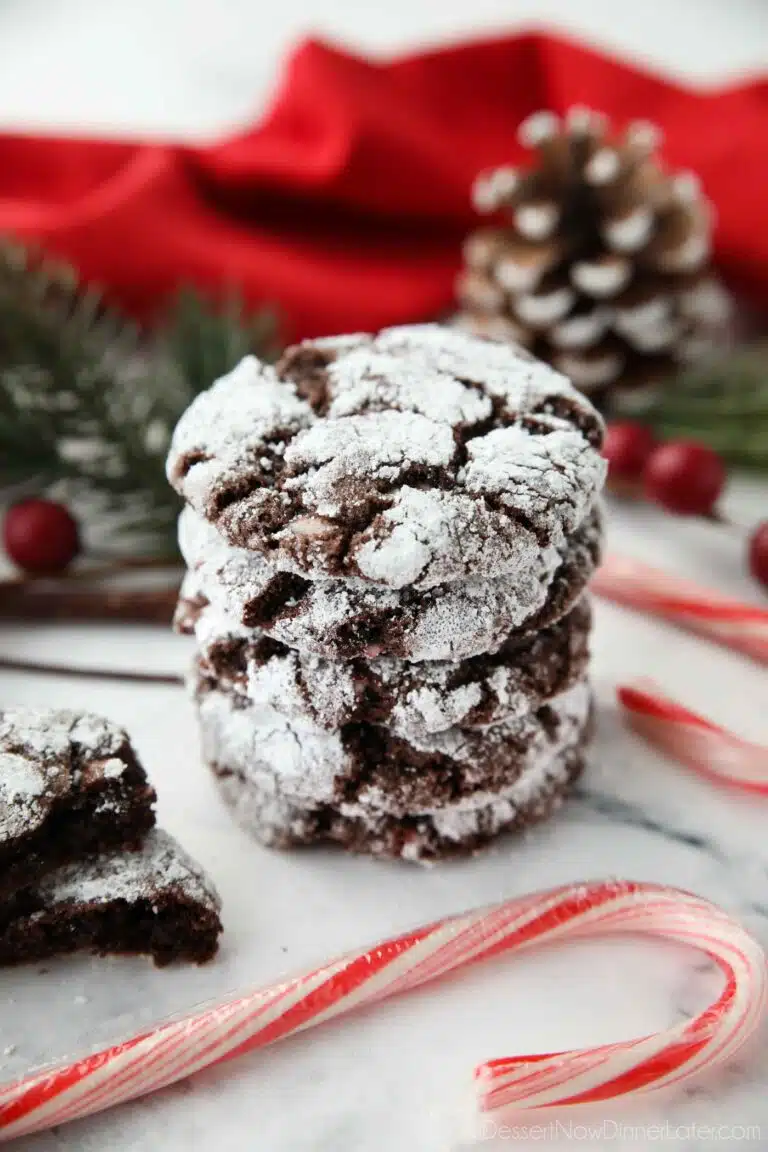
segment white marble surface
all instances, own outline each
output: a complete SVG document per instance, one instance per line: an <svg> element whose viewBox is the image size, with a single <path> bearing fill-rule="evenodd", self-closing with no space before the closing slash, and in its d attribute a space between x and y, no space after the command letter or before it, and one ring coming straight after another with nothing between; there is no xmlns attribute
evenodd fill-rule
<svg viewBox="0 0 768 1152"><path fill-rule="evenodd" d="M43 1059L60 1057L212 996L272 980L309 963L440 915L568 880L609 876L651 879L695 890L739 913L768 944L768 802L724 791L656 756L622 728L614 706L615 683L649 673L685 701L756 740L768 737L768 680L764 668L617 607L598 605L593 673L599 701L599 729L591 770L558 819L521 839L504 841L476 860L427 869L350 859L331 851L282 855L259 848L230 823L199 762L191 708L181 689L2 674L2 701L88 707L105 713L129 728L158 788L160 818L210 870L223 895L226 932L221 956L209 969L156 972L142 962L78 960L0 975L0 1049L15 1047L0 1063L9 1076ZM661 1027L703 1005L714 984L696 956L652 944L626 942L565 948L492 965L462 979L302 1038L109 1114L18 1143L25 1152L206 1148L213 1132L221 1152L252 1147L260 1152L379 1152L392 1148L436 1152L460 1149L469 1070L480 1058L607 1041ZM763 1048L711 1083L640 1110L614 1107L590 1115L612 1147L660 1147L643 1124L708 1125L759 1125L768 1142L768 1052ZM609 546L690 575L706 573L713 584L742 596L757 595L743 571L739 536L716 526L671 520L650 508L612 510ZM183 669L189 642L147 629L8 628L0 630L0 652L113 666ZM733 517L749 523L766 504L765 487L738 485L728 502ZM723 1146L719 1138L670 1139L668 1146L699 1150ZM611 1124L633 1124L638 1130L621 1142Z"/></svg>
<svg viewBox="0 0 768 1152"><path fill-rule="evenodd" d="M612 875L660 881L694 889L736 911L768 943L768 802L723 791L654 755L622 729L614 708L614 686L621 679L651 673L679 697L746 735L768 739L768 677L750 662L615 607L599 605L594 647L600 726L591 770L559 819L519 840L506 841L476 860L426 870L347 859L331 852L279 855L256 847L228 820L199 762L191 709L181 689L0 674L0 701L93 708L129 728L160 793L160 818L211 871L223 895L226 932L220 959L204 971L156 972L141 962L78 960L0 976L0 1062L3 1075L117 1036L167 1011L272 978L339 951L439 915L567 880ZM290 1042L112 1113L17 1143L24 1152L129 1152L217 1147L220 1152L459 1152L468 1072L479 1058L606 1041L664 1026L706 1002L712 983L696 957L671 948L625 942L560 949L482 968L462 979ZM657 0L619 5L613 0L447 0L380 4L286 0L275 6L241 0L94 0L6 0L0 7L0 125L207 136L253 116L273 84L277 54L308 29L383 51L532 20L557 21L572 31L702 83L766 66L765 0ZM556 1145L637 1149L665 1147L698 1152L740 1142L739 1126L759 1125L762 1133L749 1146L768 1147L768 1045L763 1043L733 1069L685 1094L639 1109L605 1107L588 1119L604 1126L602 1142L576 1134ZM631 508L611 515L610 547L700 578L744 598L760 596L744 574L741 536L714 526L673 521L648 508ZM85 664L181 670L189 657L188 642L149 628L0 628L0 653ZM767 513L768 488L742 483L730 496L732 514L744 525ZM663 1139L644 1124L680 1125ZM547 1148L552 1142L537 1140L517 1147ZM716 1134L690 1125L723 1125ZM617 1125L637 1126L620 1138Z"/></svg>

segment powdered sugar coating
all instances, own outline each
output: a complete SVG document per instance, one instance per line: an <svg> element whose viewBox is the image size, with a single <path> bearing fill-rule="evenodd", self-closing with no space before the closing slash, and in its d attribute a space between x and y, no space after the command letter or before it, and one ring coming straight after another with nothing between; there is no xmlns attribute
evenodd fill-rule
<svg viewBox="0 0 768 1152"><path fill-rule="evenodd" d="M265 638L261 631L245 629L213 606L189 606L197 643L198 673L217 686L240 695L256 707L277 709L290 718L331 730L360 721L387 725L390 730L408 738L442 731L448 728L485 726L524 715L565 689L583 673L588 658L587 641L591 611L586 603L578 605L568 617L524 643L503 645L496 658L487 656L464 661L405 662L390 658L333 661L311 654L303 654Z"/></svg>
<svg viewBox="0 0 768 1152"><path fill-rule="evenodd" d="M445 858L472 853L504 832L524 828L547 818L561 805L565 794L584 766L584 756L578 742L573 747L532 769L509 788L488 799L486 804L470 810L449 806L442 811L405 818L394 817L370 808L359 815L352 805L343 812L312 812L290 803L283 798L262 794L238 774L216 775L216 781L223 798L242 827L270 847L284 848L314 843L337 842L347 850L384 858L399 858L408 863L428 865Z"/></svg>
<svg viewBox="0 0 768 1152"><path fill-rule="evenodd" d="M550 517L557 516L558 529L548 533L550 541L558 545L581 524L593 506L605 479L606 463L578 432L567 429L554 429L544 436L531 437L519 424L495 430L469 443L467 464L463 475L467 491L497 497L504 508L524 516L539 529Z"/></svg>
<svg viewBox="0 0 768 1152"><path fill-rule="evenodd" d="M0 845L33 831L43 825L51 809L58 800L97 778L115 778L117 762L123 769L124 761L117 755L125 750L128 740L124 730L93 714L49 710L35 711L22 708L0 709Z"/></svg>
<svg viewBox="0 0 768 1152"><path fill-rule="evenodd" d="M194 400L174 435L168 464L179 453L196 453L199 457L185 475L185 497L198 506L205 503L211 490L228 476L238 474L243 459L264 454L261 445L271 442L277 434L292 435L310 423L311 412L292 390L284 387L271 367L261 363L253 356L247 356L226 376L218 380Z"/></svg>
<svg viewBox="0 0 768 1152"><path fill-rule="evenodd" d="M288 351L275 371L250 358L195 400L176 428L168 460L168 477L179 492L233 544L279 557L279 565L313 576L345 576L394 589L410 586L427 588L481 574L490 579L531 571L537 551L561 547L588 514L605 477L599 450L603 424L591 405L559 374L505 342L493 343L452 328L419 325L386 330L373 337L361 335L309 342Z"/></svg>
<svg viewBox="0 0 768 1152"><path fill-rule="evenodd" d="M126 767L124 762L116 758L110 758L104 762L102 771L105 779L116 779L123 775Z"/></svg>
<svg viewBox="0 0 768 1152"><path fill-rule="evenodd" d="M475 579L419 590L396 591L378 588L358 579L309 581L283 573L254 552L229 546L209 523L187 507L179 520L179 545L192 574L185 580L185 598L201 594L220 611L249 627L259 627L278 640L300 651L334 658L391 655L410 660L457 660L496 650L512 632L528 630L533 620L548 608L557 580L565 580L561 607L549 619L563 615L577 599L594 568L599 554L600 526L596 516L587 521L561 552L553 547L537 550L532 568L495 579Z"/></svg>
<svg viewBox="0 0 768 1152"><path fill-rule="evenodd" d="M221 691L204 691L197 697L204 759L220 772L239 774L261 798L272 797L277 808L283 803L310 809L326 806L354 805L359 813L368 808L400 817L442 810L447 805L414 772L428 775L430 758L443 776L450 760L455 779L447 795L452 804L457 790L462 793L462 808L472 807L474 793L479 793L481 807L491 784L507 789L540 760L548 761L583 735L590 712L591 694L584 679L554 700L544 718L534 713L481 730L451 729L396 745L400 760L396 771L378 760L380 739L395 747L384 731L327 731L297 720L291 720L274 709L255 707ZM272 835L267 829L264 838L268 843Z"/></svg>
<svg viewBox="0 0 768 1152"><path fill-rule="evenodd" d="M0 748L13 747L50 762L67 755L72 747L77 747L81 755L94 758L112 755L125 744L127 737L123 730L106 719L90 713L65 710L36 710L12 707L0 709Z"/></svg>
<svg viewBox="0 0 768 1152"><path fill-rule="evenodd" d="M349 781L337 780L334 787L326 774L322 788L313 798L294 792L295 773L287 775L263 756L259 739L248 735L248 721L224 694L206 694L200 705L205 757L213 768L221 790L239 822L265 844L283 847L298 843L336 839L358 850L418 861L472 847L505 829L545 817L554 806L581 764L581 752L589 722L589 693L584 683L566 694L555 707L558 720L554 739L541 732L531 737L528 749L506 782L485 786L479 771L469 792L445 802L421 804L411 810L404 810L397 792L364 783L356 788ZM505 745L502 732L489 737L488 756ZM464 735L443 741L455 751L467 746ZM237 731L229 725L235 715Z"/></svg>
<svg viewBox="0 0 768 1152"><path fill-rule="evenodd" d="M0 840L14 838L22 834L41 807L41 800L45 793L47 782L46 774L42 767L24 757L10 753L0 753Z"/></svg>
<svg viewBox="0 0 768 1152"><path fill-rule="evenodd" d="M114 851L61 867L40 882L35 888L48 909L67 904L99 905L121 900L131 903L142 899L157 902L167 897L195 902L211 910L219 910L221 903L215 888L203 870L169 834L159 829L153 829L147 836L141 848L135 852Z"/></svg>
<svg viewBox="0 0 768 1152"><path fill-rule="evenodd" d="M514 531L514 564L510 559L510 535L498 531L497 514L468 492L449 492L405 486L397 494L389 508L379 514L377 531L362 534L356 542L356 566L359 573L373 583L396 589L408 586L431 587L441 582L455 582L459 576L457 557L462 556L462 579L482 572L492 578L498 577L519 580L537 566L542 548L534 531L516 521Z"/></svg>

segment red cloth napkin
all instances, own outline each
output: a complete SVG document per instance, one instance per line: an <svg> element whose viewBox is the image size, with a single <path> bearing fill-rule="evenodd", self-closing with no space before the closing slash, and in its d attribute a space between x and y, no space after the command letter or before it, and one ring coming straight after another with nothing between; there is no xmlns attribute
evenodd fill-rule
<svg viewBox="0 0 768 1152"><path fill-rule="evenodd" d="M265 120L254 128L209 147L0 135L0 227L65 257L135 315L148 317L180 283L190 281L210 290L235 285L249 303L275 302L282 311L286 336L293 338L435 316L450 306L462 238L474 222L469 195L474 175L483 168L524 158L514 136L517 125L529 112L544 107L559 111L577 103L610 113L618 122L640 117L656 121L665 131L664 155L670 166L695 169L718 210L717 257L727 279L760 306L768 306L768 81L760 80L714 91L692 91L551 35L531 34L463 45L387 62L366 61L312 40L300 46L287 63L280 92Z"/></svg>

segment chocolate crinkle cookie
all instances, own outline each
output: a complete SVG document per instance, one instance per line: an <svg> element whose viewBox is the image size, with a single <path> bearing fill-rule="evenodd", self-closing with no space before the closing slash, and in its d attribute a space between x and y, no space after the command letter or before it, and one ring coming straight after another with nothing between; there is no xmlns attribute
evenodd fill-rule
<svg viewBox="0 0 768 1152"><path fill-rule="evenodd" d="M288 350L275 368L250 357L195 400L177 425L168 460L168 478L185 500L232 544L257 551L309 576L354 577L390 588L425 588L478 576L498 578L532 567L543 548L561 548L588 513L603 480L605 467L599 453L603 430L599 415L563 376L510 345L473 338L459 330L429 325L385 330L374 337L361 335L310 341Z"/></svg>
<svg viewBox="0 0 768 1152"><path fill-rule="evenodd" d="M312 580L278 569L255 553L226 544L216 530L189 507L179 517L179 544L189 569L181 595L185 605L190 599L207 600L248 628L256 628L299 651L339 660L386 655L410 661L458 660L496 650L511 634L529 636L562 617L582 595L601 555L601 518L595 508L561 551L551 547L539 553L536 568L524 576L470 579L430 588L384 589L354 578Z"/></svg>
<svg viewBox="0 0 768 1152"><path fill-rule="evenodd" d="M155 793L132 748L127 734L114 724L90 713L49 710L35 711L22 708L0 709L0 899L17 888L31 883L48 870L86 855L114 848L136 848L153 825Z"/></svg>
<svg viewBox="0 0 768 1152"><path fill-rule="evenodd" d="M371 854L424 862L474 851L498 834L545 818L556 808L585 764L593 716L587 677L591 610L584 590L601 557L602 419L564 377L515 347L432 324L306 342L289 349L274 368L249 357L194 401L173 434L167 475L185 501L178 538L187 569L174 625L195 638L196 656L190 681L201 730L203 756L233 813L262 843L281 848L324 841Z"/></svg>
<svg viewBox="0 0 768 1152"><path fill-rule="evenodd" d="M246 629L209 604L188 601L182 607L197 642L196 680L232 693L259 707L276 709L291 717L331 730L352 723L376 723L402 735L439 732L451 727L479 728L526 715L573 684L586 673L592 609L585 597L565 617L529 637L510 637L494 652L456 661L406 662L392 658L336 660L301 653L259 631Z"/></svg>
<svg viewBox="0 0 768 1152"><path fill-rule="evenodd" d="M215 954L221 929L219 896L201 869L167 833L155 828L137 851L113 850L56 869L34 885L16 893L0 910L0 964L8 965L80 951L102 954L147 954L161 967L175 961L207 962Z"/></svg>
<svg viewBox="0 0 768 1152"><path fill-rule="evenodd" d="M7 708L0 710L0 964L12 964L74 951L148 953L161 965L176 959L203 962L215 953L220 929L218 896L199 868L167 834L155 828L154 792L123 728L88 712Z"/></svg>
<svg viewBox="0 0 768 1152"><path fill-rule="evenodd" d="M519 720L474 730L450 729L427 738L407 740L375 725L351 725L329 734L216 691L202 691L199 702L203 752L226 801L231 805L239 822L267 846L286 847L329 840L375 855L396 855L415 862L468 853L497 833L535 823L554 808L579 770L590 728L591 694L584 679L559 697ZM401 830L397 852L381 843L382 827L392 832L399 825Z"/></svg>

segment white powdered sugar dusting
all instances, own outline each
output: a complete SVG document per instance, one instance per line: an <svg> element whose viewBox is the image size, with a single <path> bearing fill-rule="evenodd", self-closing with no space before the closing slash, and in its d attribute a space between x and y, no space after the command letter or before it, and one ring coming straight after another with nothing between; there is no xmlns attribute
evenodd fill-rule
<svg viewBox="0 0 768 1152"><path fill-rule="evenodd" d="M185 493L190 500L207 503L209 489L232 470L237 471L250 452L261 455L260 446L270 441L276 432L294 432L310 423L312 415L309 405L298 397L291 385L278 380L274 369L247 355L232 371L195 398L176 427L171 443L168 461L168 479L172 484L178 482L177 468L179 460L189 455L200 458L189 471L184 481Z"/></svg>
<svg viewBox="0 0 768 1152"><path fill-rule="evenodd" d="M105 779L115 779L120 777L124 773L126 766L124 762L116 758L110 758L102 764L102 773Z"/></svg>
<svg viewBox="0 0 768 1152"><path fill-rule="evenodd" d="M406 356L422 369L473 383L488 395L506 401L510 407L524 411L553 396L567 397L582 403L582 399L566 377L530 355L526 350L505 341L482 340L459 328L427 324L397 327L382 331L376 340L377 346L389 352Z"/></svg>
<svg viewBox="0 0 768 1152"><path fill-rule="evenodd" d="M351 668L347 663L329 661L310 655L303 658L291 650L287 655L273 658L263 665L249 665L247 680L247 698L258 706L276 708L289 716L309 719L328 729L339 727L346 722L346 717L355 707L357 695Z"/></svg>
<svg viewBox="0 0 768 1152"><path fill-rule="evenodd" d="M434 733L460 724L481 701L483 694L481 685L475 682L443 690L435 686L426 686L412 690L396 704L392 714L392 729L413 736L423 731Z"/></svg>
<svg viewBox="0 0 768 1152"><path fill-rule="evenodd" d="M435 806L425 805L405 814L387 789L364 783L354 799L337 801L339 815L367 829L373 841L385 822L402 820L403 816L428 823L443 839L460 843L477 834L491 835L514 822L522 811L535 816L538 804L545 810L555 790L567 781L569 755L579 748L590 707L590 692L584 681L552 703L559 721L555 738L550 738L542 728L533 733L512 780L492 791L481 785L457 800ZM206 758L218 771L220 788L239 821L266 844L283 844L302 838L304 824L318 806L334 802L323 787L322 794L314 799L295 792L293 778L287 780L279 766L260 755L259 746L241 738L233 743L228 734L232 715L246 710L237 709L230 698L213 692L202 700L201 721ZM491 738L487 756L504 743L503 731ZM418 860L421 852L417 844L410 852L406 844L401 853L405 858Z"/></svg>
<svg viewBox="0 0 768 1152"><path fill-rule="evenodd" d="M420 325L388 329L373 337L355 336L307 342L290 351L276 370L249 358L194 401L174 433L168 461L168 477L190 504L214 523L230 543L279 559L280 566L315 577L350 577L396 589L408 586L427 588L482 572L487 578L513 574L530 566L531 533L523 517L531 519L539 544L559 546L585 517L604 478L604 465L599 455L600 419L587 400L561 375L509 343L483 340L453 327Z"/></svg>
<svg viewBox="0 0 768 1152"><path fill-rule="evenodd" d="M484 505L465 493L446 493L404 486L397 494L390 508L381 515L379 528L385 529L374 535L362 534L357 552L357 568L370 581L397 589L414 585L425 587L454 580L456 575L456 555L463 555L467 573L482 572L489 578L504 576L513 579L538 568L541 546L534 533L524 526L515 524L514 564L510 562L509 540L493 521Z"/></svg>
<svg viewBox="0 0 768 1152"><path fill-rule="evenodd" d="M52 761L68 755L74 744L83 754L94 758L108 756L118 750L127 740L125 732L114 724L94 714L64 710L35 710L23 708L0 709L0 748L12 746L26 751L30 755Z"/></svg>
<svg viewBox="0 0 768 1152"><path fill-rule="evenodd" d="M556 548L538 549L532 556L532 568L502 578L469 580L444 585L434 596L430 591L404 601L398 592L372 586L361 580L320 580L310 583L302 595L262 626L271 636L304 653L337 656L337 631L354 619L363 620L372 614L398 621L402 636L403 655L412 660L455 660L496 650L510 632L519 627L545 604L553 577L564 560ZM213 527L189 508L184 509L179 520L179 546L187 565L196 572L196 589L221 611L241 622L252 604L264 596L278 570L255 553L228 545Z"/></svg>
<svg viewBox="0 0 768 1152"><path fill-rule="evenodd" d="M498 700L500 709L507 710L512 714L517 714L526 710L529 704L529 697L519 688L520 680L513 670L503 666L498 666L489 677L488 684Z"/></svg>
<svg viewBox="0 0 768 1152"><path fill-rule="evenodd" d="M529 809L549 784L564 780L566 775L565 753L578 745L589 713L592 696L585 680L553 702L553 710L560 720L556 738L552 741L540 728L530 736L521 769L512 782L493 791L480 787L450 803L433 807L426 806L409 815L427 818L440 836L458 843L479 832L482 826L486 833L492 833L512 823L520 809ZM341 805L342 815L369 823L373 829L382 815L398 818L404 814L392 802L390 794L379 788L363 788L354 803ZM465 736L460 734L455 737L457 747L465 745ZM503 745L505 733L499 732L496 740ZM453 737L447 741L449 748L453 741Z"/></svg>
<svg viewBox="0 0 768 1152"><path fill-rule="evenodd" d="M246 629L210 604L197 611L194 626L201 670L208 678L260 707L275 708L288 716L329 729L370 718L372 708L376 723L385 723L392 732L415 738L454 727L475 727L524 716L545 701L526 676L526 665L533 656L515 651L511 664L441 661L405 662L391 658L348 661L331 660L286 648L263 655L258 647L264 637L263 631ZM583 615L577 615L575 626L565 622L560 628L576 628L579 632L586 627ZM583 665L577 662L566 667L566 675L572 679ZM193 592L189 576L182 590L182 597ZM482 720L472 719L472 713L482 703ZM238 647L234 666L230 665L232 644ZM547 660L546 650L539 650L535 658ZM216 659L223 646L224 656Z"/></svg>
<svg viewBox="0 0 768 1152"><path fill-rule="evenodd" d="M128 740L122 729L94 715L63 710L33 710L22 708L0 709L0 843L31 832L43 825L54 802L79 786L79 772L73 761L92 766L98 774L108 778L122 774L124 763L113 756Z"/></svg>
<svg viewBox="0 0 768 1152"><path fill-rule="evenodd" d="M430 365L418 356L406 358L390 352L360 348L331 363L328 370L332 400L329 409L329 416L336 418L364 411L381 411L389 408L418 413L447 425L480 423L491 415L492 407L489 397L459 380L453 373L441 371L439 364Z"/></svg>
<svg viewBox="0 0 768 1152"><path fill-rule="evenodd" d="M404 469L416 464L432 467L447 467L456 451L451 428L412 412L385 411L316 423L306 431L298 434L286 450L284 462L299 474L290 476L285 483L286 490L301 492L304 504L319 516L342 517L354 479L390 484L396 483Z"/></svg>
<svg viewBox="0 0 768 1152"><path fill-rule="evenodd" d="M254 706L238 707L231 697L223 693L209 692L201 697L198 703L204 756L208 762L241 771L255 787L277 790L294 801L308 804L331 802L338 781L345 779L354 766L345 750L340 735L288 717L271 708Z"/></svg>
<svg viewBox="0 0 768 1152"><path fill-rule="evenodd" d="M479 729L468 729L455 727L419 736L412 733L408 742L419 752L438 753L458 762L473 765L477 764L481 757L489 755L489 750L505 744L514 739L524 739L531 750L548 740L535 713L528 712L504 722ZM550 702L553 713L562 721L560 727L563 732L575 727L581 730L589 710L591 696L587 682L583 680Z"/></svg>
<svg viewBox="0 0 768 1152"><path fill-rule="evenodd" d="M78 713L70 730L70 739L80 752L94 758L106 757L120 749L121 745L127 742L127 735L123 730L102 717L87 713Z"/></svg>
<svg viewBox="0 0 768 1152"><path fill-rule="evenodd" d="M564 783L567 777L567 766L563 754L558 754L551 759L541 758L531 764L512 785L496 794L478 794L476 804L470 808L459 803L430 814L437 834L449 840L459 843L478 833L482 827L486 835L493 835L511 825L521 810L528 810L547 787L553 784Z"/></svg>
<svg viewBox="0 0 768 1152"><path fill-rule="evenodd" d="M511 585L503 578L491 581L472 580L460 585L450 584L414 622L408 655L411 660L456 660L488 652L495 652L511 631L520 627L546 603L551 581L562 559L558 554L551 548L539 558L548 565L537 578L531 574L526 581Z"/></svg>
<svg viewBox="0 0 768 1152"><path fill-rule="evenodd" d="M118 851L102 854L58 869L39 883L38 889L47 906L107 904L119 900L131 903L141 900L154 900L164 895L180 895L189 900L199 902L212 909L220 908L220 900L212 883L204 872L170 835L159 829L153 829L147 836L141 848L134 852Z"/></svg>
<svg viewBox="0 0 768 1152"><path fill-rule="evenodd" d="M22 756L0 752L0 792L9 803L19 800L27 800L40 795L45 786L45 777L39 767Z"/></svg>
<svg viewBox="0 0 768 1152"><path fill-rule="evenodd" d="M553 430L545 436L531 436L517 425L493 431L469 444L465 479L466 489L501 496L504 506L527 517L541 529L552 522L553 508L558 509L557 527L551 536L553 545L562 546L567 535L578 527L592 508L604 483L607 467L606 461L593 450L579 433L568 429Z"/></svg>
<svg viewBox="0 0 768 1152"><path fill-rule="evenodd" d="M346 750L340 732L329 732L287 717L270 709L240 704L225 692L203 692L198 701L204 759L215 767L238 773L258 794L275 795L291 804L308 808L337 803L339 786L363 776L354 804L362 811L368 808L401 816L405 814L394 793L364 781L368 765ZM524 772L539 759L549 760L580 737L589 712L591 695L585 680L551 702L552 711L559 721L554 740L534 714L506 723L474 731L455 728L409 742L415 753L431 753L446 757L467 768L466 780L482 779L493 768L500 751L512 741L526 740L526 752L513 756ZM461 802L472 807L471 797Z"/></svg>
<svg viewBox="0 0 768 1152"><path fill-rule="evenodd" d="M326 352L344 352L353 350L370 343L370 334L363 332L352 333L312 338L312 346Z"/></svg>
<svg viewBox="0 0 768 1152"><path fill-rule="evenodd" d="M35 813L41 808L40 801L45 793L47 785L47 776L42 767L22 756L10 753L0 752L0 841L21 835L34 819Z"/></svg>

